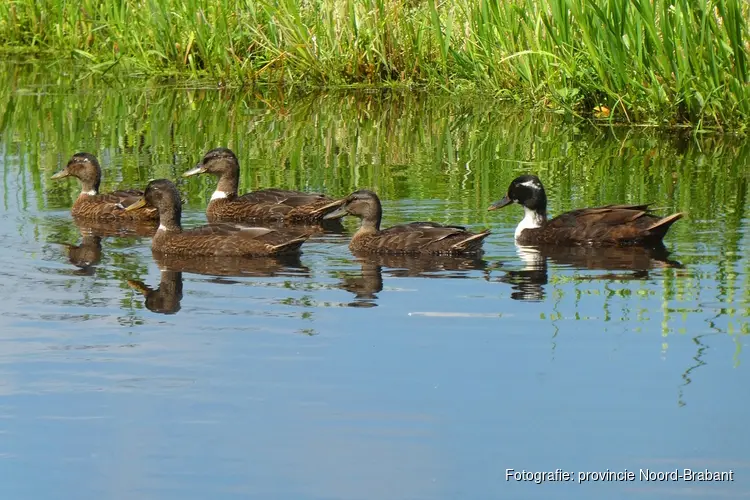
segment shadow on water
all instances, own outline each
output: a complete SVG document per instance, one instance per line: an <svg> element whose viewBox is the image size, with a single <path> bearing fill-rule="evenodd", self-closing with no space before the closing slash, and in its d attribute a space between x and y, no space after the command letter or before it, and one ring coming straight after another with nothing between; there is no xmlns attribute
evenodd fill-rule
<svg viewBox="0 0 750 500"><path fill-rule="evenodd" d="M582 271L619 271L593 274L578 274L572 279L581 281L608 280L622 281L650 279L649 271L653 269L676 268L682 269L684 265L668 258L670 253L664 246L652 247L601 247L579 246L567 247L546 245L544 246L516 246L517 252L524 265L524 269L504 271L502 275L497 281L511 285L513 291L510 297L516 300L533 301L541 301L545 299L545 287L548 283L548 262Z"/></svg>

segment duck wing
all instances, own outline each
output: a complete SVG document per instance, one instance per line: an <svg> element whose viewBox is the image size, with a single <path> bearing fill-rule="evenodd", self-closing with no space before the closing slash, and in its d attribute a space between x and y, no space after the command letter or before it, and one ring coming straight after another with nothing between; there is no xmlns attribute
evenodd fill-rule
<svg viewBox="0 0 750 500"><path fill-rule="evenodd" d="M580 209L565 213L549 221L545 226L545 230L554 240L557 233L557 239L585 242L614 243L635 242L657 236L653 230L662 225L661 221L671 218L663 219L651 213L649 209L649 203L639 205L609 205L600 207ZM670 219L669 224L674 221Z"/></svg>
<svg viewBox="0 0 750 500"><path fill-rule="evenodd" d="M447 229L454 232L457 231L466 231L465 227L461 226L445 225L433 222L413 222L394 226L381 230L380 234L394 234L428 230L432 229L443 230Z"/></svg>
<svg viewBox="0 0 750 500"><path fill-rule="evenodd" d="M308 193L296 191L272 188L254 191L240 196L239 199L247 203L260 204L276 204L285 205L291 207L298 207L308 205L319 202L329 202L334 200L318 193Z"/></svg>
<svg viewBox="0 0 750 500"><path fill-rule="evenodd" d="M481 242L490 232L485 232L478 234L471 233L461 226L447 226L431 222L415 222L391 227L381 231L371 243L375 247L373 250L384 253L454 253L478 251L481 247Z"/></svg>
<svg viewBox="0 0 750 500"><path fill-rule="evenodd" d="M552 219L547 223L547 227L554 229L556 228L579 227L591 226L600 224L605 225L617 225L629 223L649 213L648 209L649 205L607 205L607 206L579 209L564 213Z"/></svg>
<svg viewBox="0 0 750 500"><path fill-rule="evenodd" d="M182 231L183 238L191 240L202 247L212 246L215 250L208 253L218 255L232 255L253 254L257 255L277 253L282 250L296 250L310 237L309 233L287 229L278 229L229 223L214 223Z"/></svg>
<svg viewBox="0 0 750 500"><path fill-rule="evenodd" d="M213 236L217 238L231 238L254 239L262 241L271 241L279 238L296 237L305 233L294 231L242 224L226 223L213 223L193 228L183 231L183 234L194 236Z"/></svg>
<svg viewBox="0 0 750 500"><path fill-rule="evenodd" d="M308 193L278 189L264 189L245 194L222 206L218 201L215 210L217 218L227 218L237 220L284 220L298 223L303 222L320 221L328 214L335 211L344 203L344 199L336 200L317 193Z"/></svg>
<svg viewBox="0 0 750 500"><path fill-rule="evenodd" d="M132 189L134 190L120 190L96 195L92 200L101 203L116 205L117 208L125 208L139 200L143 195L143 191Z"/></svg>
<svg viewBox="0 0 750 500"><path fill-rule="evenodd" d="M72 215L76 217L110 220L138 220L145 221L158 219L158 213L156 207L146 206L126 213L123 209L139 201L143 197L143 192L139 190L120 190L91 196L81 194L74 204L71 211Z"/></svg>

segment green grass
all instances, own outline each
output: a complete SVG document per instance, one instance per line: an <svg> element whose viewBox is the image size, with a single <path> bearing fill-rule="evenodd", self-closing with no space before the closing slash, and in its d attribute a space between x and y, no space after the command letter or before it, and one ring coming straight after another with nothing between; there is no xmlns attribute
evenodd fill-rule
<svg viewBox="0 0 750 500"><path fill-rule="evenodd" d="M126 0L11 0L0 4L0 46L71 56L93 72L117 71L125 74L172 75L220 80L227 84L257 82L309 87L376 85L419 86L455 92L468 89L509 97L566 114L589 115L610 120L663 125L689 124L697 128L719 127L732 131L744 131L750 121L749 6L744 0L480 0L469 2L454 0Z"/></svg>

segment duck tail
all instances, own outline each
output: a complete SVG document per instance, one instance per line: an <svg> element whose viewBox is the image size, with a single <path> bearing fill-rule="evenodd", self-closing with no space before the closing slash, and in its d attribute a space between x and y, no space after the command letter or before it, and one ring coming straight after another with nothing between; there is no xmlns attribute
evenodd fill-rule
<svg viewBox="0 0 750 500"><path fill-rule="evenodd" d="M273 255L277 255L293 253L297 252L301 246L310 236L310 234L304 234L288 241L270 247L270 250Z"/></svg>
<svg viewBox="0 0 750 500"><path fill-rule="evenodd" d="M451 250L457 251L468 252L476 252L481 250L482 244L484 239L491 233L488 229L477 234L473 234L466 238L458 242L451 246Z"/></svg>
<svg viewBox="0 0 750 500"><path fill-rule="evenodd" d="M646 228L649 234L649 239L656 241L661 241L665 236L672 224L683 217L684 213L676 213L659 220L647 228Z"/></svg>

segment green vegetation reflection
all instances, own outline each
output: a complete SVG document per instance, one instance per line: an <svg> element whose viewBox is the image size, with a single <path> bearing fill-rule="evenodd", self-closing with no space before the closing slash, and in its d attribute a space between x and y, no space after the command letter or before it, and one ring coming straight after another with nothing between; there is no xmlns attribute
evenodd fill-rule
<svg viewBox="0 0 750 500"><path fill-rule="evenodd" d="M685 271L666 270L658 288L650 282L619 283L605 289L586 280L573 282L578 297L600 296L604 303L620 302L628 311L607 313L607 317L631 319L659 314L665 317L665 332L685 328L690 314L708 304L721 304L715 323L703 326L710 331L747 333L750 313L750 261L747 240L747 206L750 148L746 140L626 129L600 129L572 126L552 114L529 115L515 107L488 107L483 100L461 100L394 91L316 94L292 99L283 94L166 88L102 88L100 82L83 79L72 92L59 85L48 86L47 76L33 68L5 71L0 89L0 132L4 169L5 210L66 213L79 190L75 182L54 182L49 179L77 150L97 153L105 169L103 188L142 187L151 178L164 177L177 180L188 204L185 214L198 222L215 184L211 178L181 180L180 174L193 166L208 149L225 144L236 152L242 164L241 191L270 186L321 191L340 197L362 187L375 189L385 201L385 224L424 219L494 228L490 251L511 243L512 229L521 216L516 206L488 215L485 207L504 193L511 179L523 172L536 172L548 187L551 213L596 204L653 201L666 212L683 211L688 216L671 230L666 244L678 250L675 257L689 268ZM570 285L570 276L551 271L548 294L555 303ZM661 311L647 311L636 302L659 294ZM7 191L17 185L21 195ZM549 313L550 321L563 316ZM106 248L128 244L112 242Z"/></svg>

